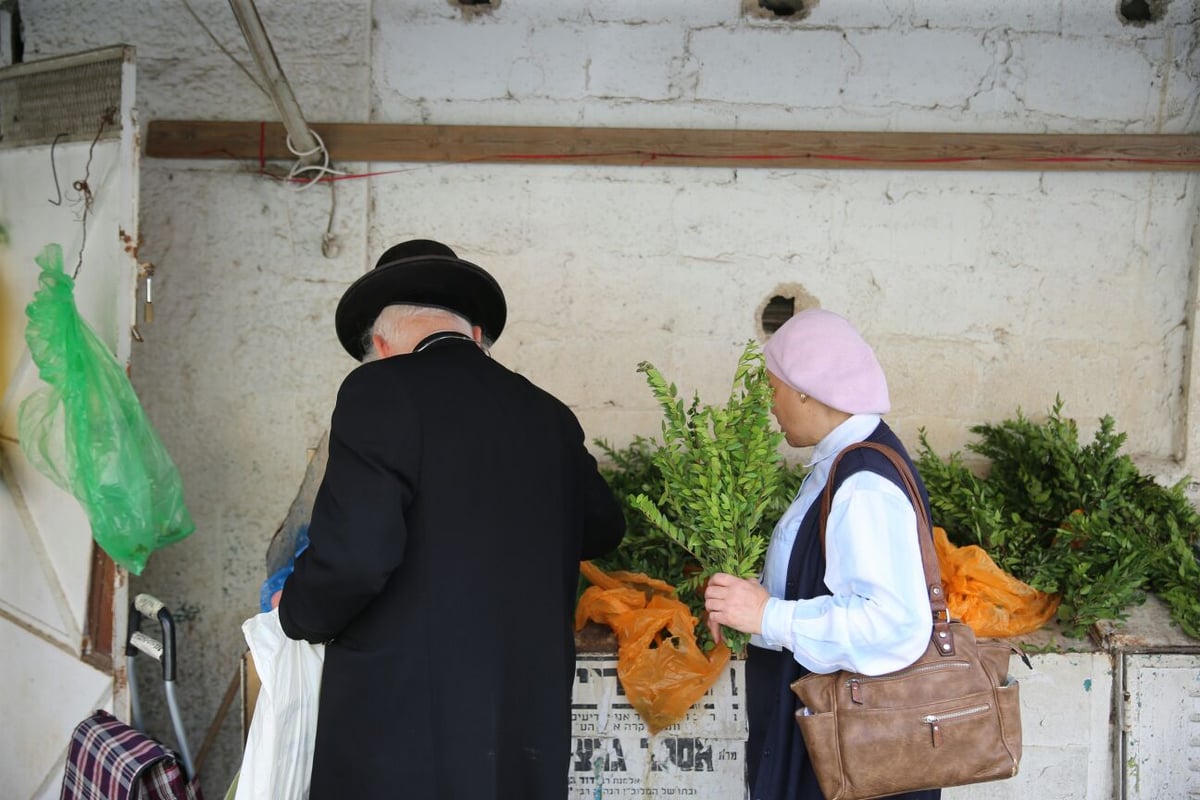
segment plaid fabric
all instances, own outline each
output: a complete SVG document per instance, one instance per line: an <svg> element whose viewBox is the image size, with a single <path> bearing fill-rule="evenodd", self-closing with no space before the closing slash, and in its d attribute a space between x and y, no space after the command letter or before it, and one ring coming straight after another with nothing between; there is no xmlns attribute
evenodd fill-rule
<svg viewBox="0 0 1200 800"><path fill-rule="evenodd" d="M186 781L176 754L136 729L122 722L106 711L99 710L75 727L69 747L60 800L202 800L197 780Z"/></svg>

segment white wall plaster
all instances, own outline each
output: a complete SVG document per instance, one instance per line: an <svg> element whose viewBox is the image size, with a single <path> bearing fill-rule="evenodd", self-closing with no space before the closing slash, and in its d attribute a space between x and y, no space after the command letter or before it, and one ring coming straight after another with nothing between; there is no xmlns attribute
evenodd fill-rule
<svg viewBox="0 0 1200 800"><path fill-rule="evenodd" d="M380 176L337 183L334 223L342 251L329 260L319 250L330 209L328 187L298 190L256 174L254 163L144 160L141 257L155 263L155 317L133 354L133 383L181 470L198 533L155 556L134 589L152 591L182 613L180 685L188 728L203 736L244 648L238 625L256 610L266 547L298 487L306 452L326 427L339 379L353 366L333 337L332 314L341 291L391 243L416 235L440 238L496 274L510 299L510 323L494 355L560 395L578 411L588 435L622 446L635 434L656 434L659 416L635 365L650 359L687 393L722 402L742 343L757 334L754 312L780 284L799 284L823 305L849 315L876 346L892 383L893 422L911 445L922 427L939 453L963 448L974 423L1045 411L1059 393L1088 436L1100 415L1113 414L1133 453L1169 465L1192 436L1186 413L1198 187L1195 173L715 169L533 165L336 165ZM740 2L516 2L468 18L443 0L258 1L264 22L301 107L311 121L825 130L1098 133L1195 133L1200 72L1197 0L1173 0L1159 22L1136 26L1119 21L1116 0L935 4L888 0L823 1L801 22L743 17ZM27 60L123 42L138 47L139 119L277 119L269 101L198 25L182 2L20 0ZM219 42L248 68L253 64L225 0L188 0ZM207 794L224 792L240 746L230 721L209 760Z"/></svg>

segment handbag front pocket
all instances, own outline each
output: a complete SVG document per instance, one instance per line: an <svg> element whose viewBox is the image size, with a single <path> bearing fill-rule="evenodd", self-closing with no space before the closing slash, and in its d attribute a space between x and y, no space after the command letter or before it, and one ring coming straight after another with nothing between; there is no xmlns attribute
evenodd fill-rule
<svg viewBox="0 0 1200 800"><path fill-rule="evenodd" d="M921 788L935 788L1011 776L1015 771L1020 752L1013 753L1010 746L995 746L1006 739L996 709L997 695L988 691L946 702L899 708L868 708L863 706L840 709L840 713L795 714L814 766L825 765L831 767L824 776L818 768L818 779L828 797L872 797ZM898 777L911 773L913 763L921 763L923 787L912 786L909 778L904 785L897 784ZM849 754L869 754L871 758L853 758Z"/></svg>
<svg viewBox="0 0 1200 800"><path fill-rule="evenodd" d="M950 723L952 736L955 728L954 723L961 722L969 726L972 717L988 713L992 707L988 702L980 705L948 711L936 714L928 714L922 717L921 721L929 726L931 735L931 743L934 748L940 747L943 743L944 732L943 726Z"/></svg>

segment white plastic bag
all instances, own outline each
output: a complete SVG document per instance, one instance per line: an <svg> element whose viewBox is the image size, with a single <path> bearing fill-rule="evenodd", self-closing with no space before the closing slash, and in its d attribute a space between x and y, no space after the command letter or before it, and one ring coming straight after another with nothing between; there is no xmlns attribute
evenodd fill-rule
<svg viewBox="0 0 1200 800"><path fill-rule="evenodd" d="M242 626L261 684L246 742L241 768L237 781L235 800L304 800L308 797L317 719L317 709L325 646L289 639L283 632L278 619L278 609L246 619Z"/></svg>

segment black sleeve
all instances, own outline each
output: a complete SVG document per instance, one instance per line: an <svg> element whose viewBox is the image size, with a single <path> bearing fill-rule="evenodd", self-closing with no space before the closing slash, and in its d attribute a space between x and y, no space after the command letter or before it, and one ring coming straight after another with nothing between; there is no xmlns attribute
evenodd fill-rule
<svg viewBox="0 0 1200 800"><path fill-rule="evenodd" d="M309 545L296 561L294 571L285 584L279 606L280 623L287 636L319 643L336 637L384 587L388 579L404 558L406 539L405 512L412 500L419 467L418 422L402 391L388 379L388 371L371 365L353 370L340 389L331 424L327 470L317 494L309 528Z"/></svg>
<svg viewBox="0 0 1200 800"><path fill-rule="evenodd" d="M581 547L581 561L601 556L615 549L622 541L625 531L625 520L622 510L607 483L600 473L595 459L584 445L584 433L572 414L572 421L577 432L577 468L581 483L584 507L583 531Z"/></svg>

